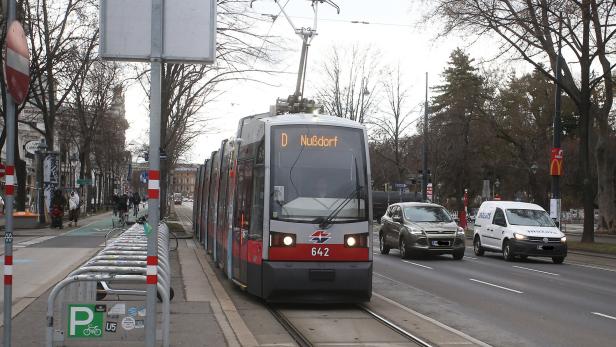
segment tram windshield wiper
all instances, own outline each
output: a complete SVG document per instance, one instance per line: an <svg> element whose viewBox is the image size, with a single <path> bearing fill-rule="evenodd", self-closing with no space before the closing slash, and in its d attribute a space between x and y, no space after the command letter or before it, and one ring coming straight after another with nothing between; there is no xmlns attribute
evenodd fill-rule
<svg viewBox="0 0 616 347"><path fill-rule="evenodd" d="M319 217L312 222L319 223L319 228L326 228L330 226L332 222L348 203L356 197L358 198L358 205L361 194L360 194L363 189L363 186L359 185L353 189L349 195L343 200L341 202L328 216L324 217Z"/></svg>

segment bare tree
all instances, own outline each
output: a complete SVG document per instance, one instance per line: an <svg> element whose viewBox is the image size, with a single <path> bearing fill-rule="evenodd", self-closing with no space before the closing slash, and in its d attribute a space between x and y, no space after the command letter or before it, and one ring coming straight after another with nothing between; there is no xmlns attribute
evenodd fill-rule
<svg viewBox="0 0 616 347"><path fill-rule="evenodd" d="M161 181L166 182L169 172L175 165L180 157L188 151L195 139L205 131L208 118L203 115L204 107L220 94L223 83L235 80L256 81L251 73L264 71L254 67L256 62L273 62L272 49L277 44L271 36L258 34L253 28L256 23L266 20L262 16L246 10L247 1L237 0L218 0L217 20L216 65L212 66L189 64L163 64L162 73L161 148L167 155L167 160L161 167ZM144 90L149 94L149 71L139 71L138 78ZM167 185L163 183L161 187L161 201L166 201ZM165 204L161 204L161 214L165 213Z"/></svg>
<svg viewBox="0 0 616 347"><path fill-rule="evenodd" d="M90 178L93 167L93 147L100 135L101 128L107 126L106 119L115 116L110 114L114 100L123 92L120 67L118 63L99 60L87 50L84 56L80 56L73 65L76 74L80 75L78 80L70 95L66 110L60 119L65 118L75 126L71 137L79 152L80 165L79 178ZM90 206L91 187L88 186L86 200L88 211ZM110 146L120 146L123 150L125 146L124 142L120 143L108 144ZM88 61L82 69L80 61Z"/></svg>
<svg viewBox="0 0 616 347"><path fill-rule="evenodd" d="M383 113L378 116L374 116L368 123L375 126L374 137L380 142L384 142L389 143L394 152L391 155L385 151L375 151L378 155L394 164L396 168L398 181L403 180L408 172L408 168L404 163L403 153L407 153L402 147L407 132L416 120L412 121L411 116L414 110L408 110L408 90L402 85L400 67L398 66L395 72L389 72L387 80L383 82L383 89L387 97L387 108Z"/></svg>
<svg viewBox="0 0 616 347"><path fill-rule="evenodd" d="M45 138L49 148L54 148L54 128L58 111L63 106L82 74L75 73L74 64L74 58L78 56L77 51L93 52L97 44L98 35L97 10L98 2L91 0L68 0L60 1L38 0L24 0L23 5L24 19L31 52L31 76L29 102L39 109L45 126L43 130L36 127L36 119L21 119L20 122L30 125L33 129L40 132ZM78 64L79 69L87 68L88 60L80 60Z"/></svg>
<svg viewBox="0 0 616 347"><path fill-rule="evenodd" d="M613 130L609 125L609 114L613 101L613 69L614 37L616 33L616 4L611 0L549 1L502 0L496 1L470 0L436 0L430 16L446 19L444 35L458 29L481 36L493 35L501 40L500 52L526 61L552 81L556 82L555 74L558 57L557 42L562 39L567 58L574 60L579 69L577 80L568 64L562 60L563 77L559 84L574 102L580 117L580 162L582 174L585 218L582 242L594 242L593 214L593 204L597 188L593 182L590 141L593 134L593 119L598 124L596 150L599 193L599 205L608 228L612 232L616 232L616 212L614 182L615 161L611 157L607 140ZM563 25L563 33L559 35L559 24Z"/></svg>
<svg viewBox="0 0 616 347"><path fill-rule="evenodd" d="M317 87L317 99L323 105L325 112L334 116L350 119L362 123L368 120L369 116L376 108L376 87L379 82L378 77L383 73L379 63L379 54L376 50L369 48L363 48L355 45L349 49L333 47L330 53L321 64L324 77L321 87Z"/></svg>

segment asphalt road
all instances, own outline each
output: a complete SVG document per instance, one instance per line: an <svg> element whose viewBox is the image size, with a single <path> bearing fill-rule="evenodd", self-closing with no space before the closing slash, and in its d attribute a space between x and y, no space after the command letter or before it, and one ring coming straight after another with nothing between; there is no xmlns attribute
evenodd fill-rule
<svg viewBox="0 0 616 347"><path fill-rule="evenodd" d="M389 255L381 255L378 251L378 240L375 239L374 273L376 293L383 287L383 281L397 284L415 298L407 301L415 305L414 309L452 326L494 346L514 345L535 346L612 346L616 338L616 260L613 267L589 265L572 261L570 256L562 265L551 264L551 259L532 258L527 261L505 262L500 254L488 253L482 257L475 257L470 246L463 261L455 261L449 256L439 256L421 259L402 260L396 250L392 250Z"/></svg>
<svg viewBox="0 0 616 347"><path fill-rule="evenodd" d="M378 251L378 240L375 232L374 245L374 259L373 295L389 298L406 307L461 331L488 344L495 346L613 346L616 339L616 259L601 259L600 265L594 264L585 257L571 254L562 265L553 264L550 258L530 258L525 261L505 262L500 254L487 252L484 257L475 257L469 243L464 260L455 261L449 255L403 260L397 250L392 250L389 255L381 255ZM182 208L177 209L182 219L190 220L192 204L184 202Z"/></svg>

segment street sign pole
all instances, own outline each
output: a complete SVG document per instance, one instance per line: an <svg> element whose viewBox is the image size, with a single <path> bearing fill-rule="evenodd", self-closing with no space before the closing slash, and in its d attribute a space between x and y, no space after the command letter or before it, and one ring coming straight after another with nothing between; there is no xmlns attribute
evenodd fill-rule
<svg viewBox="0 0 616 347"><path fill-rule="evenodd" d="M150 101L150 136L149 159L148 208L148 222L152 229L148 235L147 256L147 268L146 325L146 347L154 347L156 343L156 333L157 313L156 309L157 291L157 266L158 262L157 251L160 197L160 155L159 151L160 145L161 117L161 67L163 30L162 26L163 14L163 0L152 0L152 6L151 23L152 27L151 36L151 72Z"/></svg>
<svg viewBox="0 0 616 347"><path fill-rule="evenodd" d="M428 72L426 72L426 82L425 89L426 87L425 98L424 120L423 129L423 136L422 159L422 201L426 202L427 198L428 164L427 165L428 157L427 153L428 149L428 143L427 145L428 137Z"/></svg>
<svg viewBox="0 0 616 347"><path fill-rule="evenodd" d="M14 166L15 160L15 142L16 122L15 105L12 97L8 91L5 91L6 95L6 154L7 158L5 182L5 239L4 268L4 308L3 312L4 328L3 334L5 347L10 347L12 338L12 282L13 254L13 217L15 174ZM6 23L7 29L15 19L15 0L8 0L7 5L8 14Z"/></svg>

